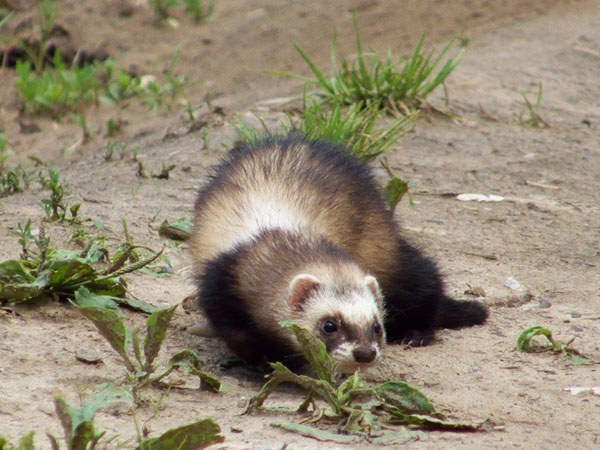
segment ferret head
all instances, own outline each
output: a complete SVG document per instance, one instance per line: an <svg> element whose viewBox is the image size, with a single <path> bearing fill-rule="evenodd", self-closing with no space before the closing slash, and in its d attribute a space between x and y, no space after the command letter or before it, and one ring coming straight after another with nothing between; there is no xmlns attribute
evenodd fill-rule
<svg viewBox="0 0 600 450"><path fill-rule="evenodd" d="M322 339L338 370L344 373L352 373L358 369L364 369L374 365L381 359L385 336L383 320L383 297L376 279L368 275L361 275L359 280L354 280L350 283L332 283L313 275L304 273L295 276L289 284L288 300L297 324L312 331L316 335Z"/></svg>

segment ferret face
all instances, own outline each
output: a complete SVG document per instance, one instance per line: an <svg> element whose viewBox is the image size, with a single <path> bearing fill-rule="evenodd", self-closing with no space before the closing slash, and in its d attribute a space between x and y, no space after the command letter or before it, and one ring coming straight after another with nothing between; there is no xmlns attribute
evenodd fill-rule
<svg viewBox="0 0 600 450"><path fill-rule="evenodd" d="M344 373L352 373L359 369L365 369L374 365L381 359L385 336L383 325L382 302L381 292L374 277L364 276L364 281L357 286L348 287L342 286L328 286L312 275L303 274L294 278L291 284L290 306L301 311L299 325L311 329L315 335L322 339L338 370Z"/></svg>

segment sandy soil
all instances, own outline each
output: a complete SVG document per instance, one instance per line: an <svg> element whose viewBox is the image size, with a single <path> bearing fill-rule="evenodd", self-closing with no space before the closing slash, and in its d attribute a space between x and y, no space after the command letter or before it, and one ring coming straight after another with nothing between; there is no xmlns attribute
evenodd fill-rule
<svg viewBox="0 0 600 450"><path fill-rule="evenodd" d="M385 362L372 378L402 377L422 389L440 408L463 420L489 419L504 429L474 434L432 432L409 444L409 448L598 448L600 444L600 397L589 394L571 395L565 387L600 385L599 366L572 367L550 354L519 354L515 349L516 336L526 325L545 324L563 341L576 337L573 346L600 361L600 191L597 186L600 169L600 5L595 1L421 1L401 9L392 1L351 1L341 11L338 2L326 1L307 7L303 2L243 1L218 3L212 24L194 25L182 15L178 29L156 27L147 8L136 5L130 18L118 15L123 3L64 2L63 17L83 46L104 45L121 65L134 64L146 71L159 71L171 61L176 45L181 44L180 72L203 83L189 88L187 97L199 106L209 91L226 116L212 115L206 141L184 122L183 106L151 113L132 104L120 141L136 147L147 171L159 171L162 163L176 164L169 180L135 177L137 166L129 157L106 163L101 126L115 111L100 107L89 114L95 139L89 144L78 144L78 129L67 119L60 123L32 117L42 132L21 134L12 85L14 74L0 70L0 128L4 129L19 162L34 154L60 168L72 202L82 201L81 215L99 220L114 230L111 236L118 240L121 218L126 218L135 241L158 249L162 244L157 232L160 220L190 215L197 187L205 180L206 171L236 139L231 123L235 114L264 109L256 103L297 93L299 82L266 76L265 69L306 71L287 39L298 41L320 63L326 64L332 24L338 28L341 49L352 49L350 7L357 7L364 43L377 50L407 50L425 29L433 42L443 43L452 34L470 39L466 55L447 85L455 118L423 117L388 157L399 174L413 183L414 208L403 202L396 212L409 237L439 261L451 293L460 298L469 286L484 288L491 315L488 325L460 331L441 331L434 346L416 349L388 346ZM44 432L60 433L52 404L53 393L61 392L73 401L99 383L120 383L126 370L92 325L67 305L50 302L0 311L0 433L14 440L28 430L36 430L38 448L49 448ZM175 389L163 400L156 418L148 405L136 413L153 435L171 426L210 416L221 424L226 440L219 448L332 448L337 446L291 435L270 427L273 414L240 415L245 401L261 387L261 376L247 367L223 368L230 355L221 343L199 338L186 331L199 315L179 309L161 356L165 358L180 348L194 348L229 388L219 396L191 389ZM130 277L130 291L156 305L175 305L194 290L185 245L166 249L177 273L157 280L141 274ZM11 229L30 218L36 224L44 217L38 201L48 194L34 186L24 193L0 199L0 259L16 258L20 251ZM551 127L533 130L517 123L523 93L534 99L538 82L544 83L541 114ZM124 405L97 414L97 426L124 439L135 435L132 417ZM500 203L459 202L455 197L462 192L503 195ZM54 242L63 246L69 230L57 225L47 225ZM290 390L276 397L277 402L292 406L300 396ZM75 359L79 354L97 355L103 363L91 366ZM515 292L504 285L508 276L518 280L524 289ZM155 400L161 394L149 389L146 395ZM431 102L443 106L441 97Z"/></svg>

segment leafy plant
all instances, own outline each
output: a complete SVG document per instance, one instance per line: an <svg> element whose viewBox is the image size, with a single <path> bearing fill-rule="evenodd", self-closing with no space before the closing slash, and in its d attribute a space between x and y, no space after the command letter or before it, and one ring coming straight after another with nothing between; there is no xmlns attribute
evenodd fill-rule
<svg viewBox="0 0 600 450"><path fill-rule="evenodd" d="M414 387L402 381L390 381L371 387L367 386L357 372L337 384L334 364L322 341L307 330L301 328L292 323L286 322L281 325L287 327L299 342L305 357L318 378L295 374L280 362L270 364L273 371L260 393L251 398L246 413L262 407L265 401L281 383L293 383L308 391L308 395L298 408L298 412L306 412L312 404L313 414L309 421L315 423L322 420L329 420L337 423L342 432L364 438L374 443L388 442L395 439L401 440L406 439L406 432L396 435L387 425L408 425L419 428L447 430L477 430L478 426L445 420L434 408L429 400ZM273 425L297 432L307 431L298 429L297 424L287 424L283 422L278 422ZM327 409L320 409L314 399L325 400Z"/></svg>
<svg viewBox="0 0 600 450"><path fill-rule="evenodd" d="M8 170L0 171L0 197L10 195L15 193L22 192L24 188L28 187L31 178L28 172L20 165L15 168Z"/></svg>
<svg viewBox="0 0 600 450"><path fill-rule="evenodd" d="M79 203L69 206L64 199L64 187L60 182L60 174L58 170L52 169L48 170L49 178L45 178L40 174L39 179L40 183L51 191L50 198L42 199L41 202L43 208L48 218L54 220L61 222L68 220L74 223L77 219L77 215L81 205Z"/></svg>
<svg viewBox="0 0 600 450"><path fill-rule="evenodd" d="M159 257L162 252L155 252L145 247L135 246L128 242L120 246L111 259L108 252L100 241L93 239L88 241L84 249L78 251L52 248L43 226L35 233L29 220L24 227L20 223L17 232L22 250L21 259L0 262L0 302L20 303L32 300L45 295L53 295L71 300L75 298L76 292L82 288L96 295L110 297L113 302L148 312L152 311L152 307L142 302L124 298L126 291L122 276L135 271L151 263ZM149 250L149 256L143 258L133 257L138 248Z"/></svg>
<svg viewBox="0 0 600 450"><path fill-rule="evenodd" d="M524 126L542 128L548 128L549 125L540 115L542 93L542 84L541 82L537 84L538 90L535 102L533 105L524 93L522 95L524 103L518 117L518 123Z"/></svg>
<svg viewBox="0 0 600 450"><path fill-rule="evenodd" d="M80 67L74 66L67 68L57 51L54 56L54 68L46 67L38 74L33 71L30 61L17 61L16 68L17 79L16 84L17 92L23 102L23 108L26 113L48 114L57 118L66 112L81 110L86 105L96 101L101 89L101 84L97 75L103 63L94 63Z"/></svg>
<svg viewBox="0 0 600 450"><path fill-rule="evenodd" d="M309 85L319 88L318 95L329 103L346 105L359 104L366 108L374 104L376 108L382 108L395 113L409 114L412 110L420 108L429 94L442 84L460 62L463 52L462 48L454 58L448 55L454 43L452 39L436 56L433 51L423 52L425 33L421 36L412 54L404 57L395 57L389 51L384 58L374 52L364 52L355 15L353 20L356 44L356 57L351 60L344 57L338 61L337 50L337 36L334 32L331 48L331 61L333 74L330 78L319 68L297 43L292 44L313 73L314 79L289 73L277 73L281 75L296 78L304 81Z"/></svg>
<svg viewBox="0 0 600 450"><path fill-rule="evenodd" d="M138 390L150 383L157 383L174 370L181 369L189 372L199 377L202 387L218 392L220 388L219 380L205 372L201 368L201 361L197 354L191 350L182 350L172 356L164 367L157 369L154 362L159 352L174 311L176 306L154 311L146 320L146 333L143 340L138 333L126 325L117 312L106 307L103 303L103 299L84 290L80 289L76 294L75 302L86 317L92 321L100 333L121 357L128 371L128 376L133 385L134 398L137 398Z"/></svg>
<svg viewBox="0 0 600 450"><path fill-rule="evenodd" d="M101 62L97 61L80 67L76 65L68 66L63 62L60 53L55 52L53 67L45 67L36 74L29 61L18 61L16 67L17 78L16 83L17 92L23 103L23 108L26 113L47 114L53 117L59 117L70 111L80 113L76 120L84 133L84 137L89 136L89 130L81 111L88 105L102 100L106 104L115 105L130 98L138 98L150 109L164 106L169 107L180 93L186 82L185 76L175 75L176 56L166 70L164 81L160 83L155 77L148 75L140 77L131 75L124 70L116 70L114 61L109 59Z"/></svg>
<svg viewBox="0 0 600 450"><path fill-rule="evenodd" d="M566 343L554 339L551 331L547 328L537 325L529 327L522 331L518 337L516 346L519 351L529 353L550 351L556 354L560 354L567 364L574 365L587 365L594 364L594 361L590 358L581 354L578 350L569 347L575 338L572 339ZM542 346L535 344L534 339L537 336L543 336L549 341L550 345Z"/></svg>
<svg viewBox="0 0 600 450"><path fill-rule="evenodd" d="M381 110L372 105L365 108L359 103L344 109L337 103L328 108L311 97L305 98L303 109L299 115L288 114L288 124L283 124L284 131L299 133L312 140L320 139L341 144L350 150L355 156L366 161L371 161L384 152L409 130L414 116L409 116L395 119L387 126L381 127L376 124L381 115ZM251 143L256 142L263 133L250 127L238 119L237 128L241 138ZM263 124L267 134L271 134L270 130Z"/></svg>
<svg viewBox="0 0 600 450"><path fill-rule="evenodd" d="M94 417L97 411L108 405L116 399L123 398L131 400L130 394L126 391L106 386L104 390L78 408L70 405L59 395L54 398L55 409L64 431L64 440L67 450L93 450L100 447L105 448L115 437L108 439L104 439L106 432L98 432L94 426ZM215 443L223 442L224 438L220 433L220 427L210 419L204 419L191 424L171 429L157 437L138 438L138 445L135 450L170 450L174 449L189 450L204 448ZM53 450L57 450L61 448L59 439L51 434L47 434Z"/></svg>

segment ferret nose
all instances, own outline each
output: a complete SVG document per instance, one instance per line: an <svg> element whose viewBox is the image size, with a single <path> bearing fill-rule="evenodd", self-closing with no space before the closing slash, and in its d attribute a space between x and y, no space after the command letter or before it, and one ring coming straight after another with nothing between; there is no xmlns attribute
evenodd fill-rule
<svg viewBox="0 0 600 450"><path fill-rule="evenodd" d="M377 350L372 346L363 346L354 348L353 353L354 358L356 362L361 363L370 363L374 361L377 355Z"/></svg>

